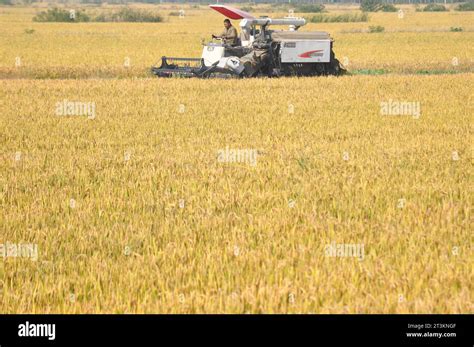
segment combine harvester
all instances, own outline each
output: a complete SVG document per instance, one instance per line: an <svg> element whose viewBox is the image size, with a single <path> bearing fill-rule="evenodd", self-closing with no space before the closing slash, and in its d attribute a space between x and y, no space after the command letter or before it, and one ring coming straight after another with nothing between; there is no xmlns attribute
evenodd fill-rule
<svg viewBox="0 0 474 347"><path fill-rule="evenodd" d="M231 46L224 43L211 42L204 45L201 58L182 58L162 57L160 67L152 67L151 72L159 77L173 77L230 78L266 76L270 77L287 76L305 76L340 75L347 72L336 58L332 49L333 41L327 32L299 32L298 29L306 24L305 18L286 17L281 19L274 19L267 17L256 18L244 11L223 5L209 5L212 9L233 20L241 19L240 24L241 33L237 45ZM277 25L288 25L290 30L270 30L269 27Z"/></svg>

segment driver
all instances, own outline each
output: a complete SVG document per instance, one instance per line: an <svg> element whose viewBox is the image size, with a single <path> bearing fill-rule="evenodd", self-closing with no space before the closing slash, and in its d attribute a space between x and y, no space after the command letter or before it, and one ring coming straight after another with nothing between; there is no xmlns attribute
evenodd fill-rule
<svg viewBox="0 0 474 347"><path fill-rule="evenodd" d="M237 46L237 42L238 34L236 28L231 24L230 20L226 18L224 21L224 30L221 35L212 35L212 38L219 38L223 40L223 43L233 46Z"/></svg>

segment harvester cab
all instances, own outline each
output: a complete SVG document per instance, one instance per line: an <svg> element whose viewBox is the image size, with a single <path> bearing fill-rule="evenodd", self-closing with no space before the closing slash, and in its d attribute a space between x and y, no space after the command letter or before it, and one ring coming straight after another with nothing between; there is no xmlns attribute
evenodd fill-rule
<svg viewBox="0 0 474 347"><path fill-rule="evenodd" d="M159 77L200 77L204 78L217 77L225 78L238 77L305 75L339 75L346 71L335 58L332 49L333 41L326 32L298 32L297 30L306 24L305 18L289 17L278 19L266 17L257 18L244 11L224 5L209 5L212 9L233 20L240 19L240 36L235 46L227 45L223 41L204 43L201 58L178 58L162 56L160 67L152 67L152 72ZM283 26L288 26L288 30L270 30L269 26Z"/></svg>

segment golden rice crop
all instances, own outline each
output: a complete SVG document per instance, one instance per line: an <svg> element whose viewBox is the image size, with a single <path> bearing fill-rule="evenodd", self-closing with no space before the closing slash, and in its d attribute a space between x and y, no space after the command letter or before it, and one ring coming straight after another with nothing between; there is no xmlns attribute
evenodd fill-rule
<svg viewBox="0 0 474 347"><path fill-rule="evenodd" d="M156 80L2 81L2 157L1 166L2 240L38 243L39 260L6 259L0 263L2 275L1 312L472 312L472 260L470 218L471 115L468 106L473 79L470 74L453 76L357 76L344 78L296 79L289 90L289 80L206 81ZM96 103L96 117L57 117L54 104L65 99L91 100ZM380 115L380 101L387 100L418 100L421 105L421 117ZM225 147L258 149L256 167L243 163L219 163L216 153ZM365 259L326 257L325 246L333 242L365 244ZM255 100L255 89L261 102L254 104L240 100Z"/></svg>

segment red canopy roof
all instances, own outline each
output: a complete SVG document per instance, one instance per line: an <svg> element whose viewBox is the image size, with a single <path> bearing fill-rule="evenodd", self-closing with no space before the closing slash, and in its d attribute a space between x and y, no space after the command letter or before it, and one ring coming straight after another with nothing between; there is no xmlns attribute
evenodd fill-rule
<svg viewBox="0 0 474 347"><path fill-rule="evenodd" d="M247 12L229 6L221 5L209 5L212 9L222 14L228 18L235 20L240 19L245 19L243 18L251 19L256 18Z"/></svg>

